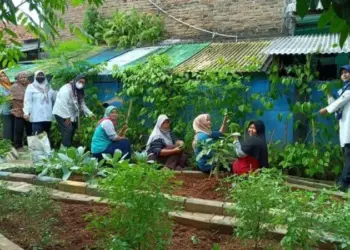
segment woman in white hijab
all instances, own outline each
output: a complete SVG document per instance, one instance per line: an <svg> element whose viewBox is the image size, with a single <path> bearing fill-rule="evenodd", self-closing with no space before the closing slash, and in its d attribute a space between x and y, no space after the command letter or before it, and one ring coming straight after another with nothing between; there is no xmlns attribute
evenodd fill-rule
<svg viewBox="0 0 350 250"><path fill-rule="evenodd" d="M166 167L173 170L178 169L184 168L187 158L183 151L182 147L185 142L176 139L170 130L170 125L169 118L165 115L160 115L157 120L157 122L148 140L146 148L150 160L154 160L162 164Z"/></svg>
<svg viewBox="0 0 350 250"><path fill-rule="evenodd" d="M32 123L32 133L37 134L41 133L45 131L49 136L50 134L52 118L52 113L53 105L55 97L55 93L50 87L46 77L43 71L37 71L34 75L34 79L33 83L29 84L25 92L23 112L24 112L24 119Z"/></svg>

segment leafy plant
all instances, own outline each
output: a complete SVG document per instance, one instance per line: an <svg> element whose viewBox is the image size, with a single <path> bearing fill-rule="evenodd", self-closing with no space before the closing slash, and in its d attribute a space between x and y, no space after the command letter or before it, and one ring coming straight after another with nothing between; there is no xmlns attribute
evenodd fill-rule
<svg viewBox="0 0 350 250"><path fill-rule="evenodd" d="M199 143L199 147L201 147L201 152L197 155L196 160L200 160L204 156L210 157L207 162L207 163L215 167L212 170L211 174L214 174L218 179L218 172L220 168L224 168L230 171L231 167L230 165L236 157L235 152L235 147L233 141L233 136L228 136L218 139L219 140L207 139L204 143Z"/></svg>
<svg viewBox="0 0 350 250"><path fill-rule="evenodd" d="M158 16L150 14L138 12L134 9L130 13L120 12L115 13L111 20L108 20L103 30L103 38L109 46L116 46L120 48L127 48L135 46L147 45L152 44L160 40L163 34L164 27L163 20ZM97 37L101 37L102 33L101 28L92 36Z"/></svg>
<svg viewBox="0 0 350 250"><path fill-rule="evenodd" d="M131 166L127 160L121 160L112 168L108 169L108 176L99 182L99 187L103 194L103 198L108 199L110 206L110 211L108 216L93 217L93 221L90 223L89 228L94 230L99 238L104 240L104 249L166 249L170 239L172 228L172 224L168 217L168 213L171 209L170 203L163 192L170 194L172 189L169 181L175 174L169 171L159 171L146 163L139 163ZM116 156L121 157L121 151L115 153Z"/></svg>
<svg viewBox="0 0 350 250"><path fill-rule="evenodd" d="M11 145L11 141L8 141L10 140L0 138L0 158L5 156L9 151L11 151L12 146Z"/></svg>
<svg viewBox="0 0 350 250"><path fill-rule="evenodd" d="M233 214L238 220L237 225L236 236L243 239L251 239L255 241L255 249L258 249L260 241L266 237L268 232L275 229L278 223L277 218L271 211L271 210L279 208L283 205L284 199L283 199L286 189L282 175L275 169L262 169L261 173L256 173L252 174L247 177L231 177L231 180L238 183L229 192L229 196L236 204L232 206L231 210Z"/></svg>
<svg viewBox="0 0 350 250"><path fill-rule="evenodd" d="M82 174L87 181L91 181L99 175L103 177L105 173L103 168L104 161L99 161L95 158L91 158L89 152L85 152L85 147L73 148L74 147L66 148L62 147L59 151L55 152L48 158L42 158L41 161L36 164L37 172L40 172L40 176L47 176L59 177L65 180L69 179L72 173Z"/></svg>
<svg viewBox="0 0 350 250"><path fill-rule="evenodd" d="M96 43L100 43L104 40L102 35L107 25L107 20L102 17L102 16L95 7L91 6L86 10L83 23L83 27L84 31L92 37L94 38Z"/></svg>

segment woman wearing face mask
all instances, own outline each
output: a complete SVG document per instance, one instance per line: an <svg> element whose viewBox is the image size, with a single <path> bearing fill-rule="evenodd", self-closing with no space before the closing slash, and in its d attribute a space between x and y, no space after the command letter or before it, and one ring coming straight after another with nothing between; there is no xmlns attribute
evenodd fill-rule
<svg viewBox="0 0 350 250"><path fill-rule="evenodd" d="M117 112L117 108L113 106L107 107L103 118L99 121L94 133L92 140L91 147L91 151L95 158L101 159L103 154L109 154L113 156L116 150L120 150L125 158L130 159L131 155L131 146L129 140L125 136L127 130L127 126L125 124L119 132L116 131L118 113Z"/></svg>
<svg viewBox="0 0 350 250"><path fill-rule="evenodd" d="M0 113L3 124L3 138L6 139L13 141L13 115L11 114L11 110L10 103L5 103L1 105L0 106ZM11 83L8 77L5 73L4 71L0 71L0 96L8 96L9 94L9 90L11 86Z"/></svg>
<svg viewBox="0 0 350 250"><path fill-rule="evenodd" d="M28 136L32 135L32 127L30 123L23 118L24 114L23 112L24 98L25 92L27 87L29 83L28 76L27 72L22 72L18 74L16 83L12 85L10 89L10 93L12 97L12 113L14 116L14 145L17 150L22 151L23 149L23 140L24 130L26 131L26 135Z"/></svg>
<svg viewBox="0 0 350 250"><path fill-rule="evenodd" d="M55 93L50 87L45 75L43 71L37 71L34 75L34 80L32 84L29 84L25 92L23 112L24 112L24 119L31 122L32 126L32 133L33 135L45 132L50 136L51 125L52 119L52 113L53 105L55 97Z"/></svg>
<svg viewBox="0 0 350 250"><path fill-rule="evenodd" d="M86 83L86 79L85 75L78 75L72 82L68 83L61 87L57 95L55 103L53 110L57 123L57 124L62 136L62 145L69 148L72 144L73 137L78 125L78 119L81 111L88 116L92 116L93 114L86 105L84 99L84 88Z"/></svg>
<svg viewBox="0 0 350 250"><path fill-rule="evenodd" d="M200 114L193 122L193 128L195 132L195 136L192 144L194 151L195 155L198 156L202 150L200 144L210 139L217 140L226 130L226 124L229 117L225 116L223 122L219 131L211 131L211 119L209 114ZM197 165L200 170L205 173L210 173L215 166L208 164L207 161L212 158L214 153L212 152L208 155L204 155L197 161Z"/></svg>
<svg viewBox="0 0 350 250"><path fill-rule="evenodd" d="M238 174L236 175L248 174L249 172L253 172L260 168L269 166L268 159L268 150L266 142L265 133L265 126L263 122L259 120L250 122L248 126L248 131L249 137L245 142L240 142L237 136L235 138L235 142L234 142L238 158L233 164L233 173Z"/></svg>
<svg viewBox="0 0 350 250"><path fill-rule="evenodd" d="M146 149L149 156L149 160L154 160L162 164L166 167L173 170L178 169L184 168L187 158L183 151L182 147L184 143L183 141L177 140L173 134L170 130L170 125L169 118L165 115L160 115L157 120L157 122L147 142Z"/></svg>

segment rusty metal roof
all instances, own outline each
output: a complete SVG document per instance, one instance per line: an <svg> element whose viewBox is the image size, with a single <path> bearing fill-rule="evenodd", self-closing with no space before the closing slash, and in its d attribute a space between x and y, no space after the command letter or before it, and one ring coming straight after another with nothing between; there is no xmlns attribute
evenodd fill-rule
<svg viewBox="0 0 350 250"><path fill-rule="evenodd" d="M252 42L244 41L246 42L222 43L213 43L188 60L183 63L176 68L175 71L180 72L187 71L196 72L210 69L212 70L219 69L225 66L232 67L233 71L244 72L249 72L260 71L268 58L269 56L260 52L270 44L270 41L256 41Z"/></svg>

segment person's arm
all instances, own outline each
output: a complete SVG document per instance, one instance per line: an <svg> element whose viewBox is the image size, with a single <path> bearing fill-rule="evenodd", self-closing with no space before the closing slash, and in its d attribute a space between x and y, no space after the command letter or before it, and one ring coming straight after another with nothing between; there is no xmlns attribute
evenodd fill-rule
<svg viewBox="0 0 350 250"><path fill-rule="evenodd" d="M225 133L226 131L226 126L227 128L226 124L227 126L228 115L225 115L223 121L222 125L221 126L219 131L222 133Z"/></svg>
<svg viewBox="0 0 350 250"><path fill-rule="evenodd" d="M93 116L93 112L87 107L85 101L83 100L81 105L82 109L82 110L86 116Z"/></svg>
<svg viewBox="0 0 350 250"><path fill-rule="evenodd" d="M178 147L173 148L175 149L161 149L160 154L158 155L163 156L168 156L178 154L179 154L183 151Z"/></svg>
<svg viewBox="0 0 350 250"><path fill-rule="evenodd" d="M168 156L181 153L182 151L179 147L175 147L170 149L165 148L165 145L162 139L156 139L158 140L154 140L150 145L150 149L149 152L152 153L158 157L159 156Z"/></svg>
<svg viewBox="0 0 350 250"><path fill-rule="evenodd" d="M27 121L28 120L32 110L32 101L33 103L32 97L33 93L27 90L31 87L29 85L25 92L24 100L23 105L24 105L23 107L24 117Z"/></svg>
<svg viewBox="0 0 350 250"><path fill-rule="evenodd" d="M238 157L244 157L248 155L246 154L242 151L241 145L238 139L234 141L235 150Z"/></svg>
<svg viewBox="0 0 350 250"><path fill-rule="evenodd" d="M103 120L102 127L104 130L109 139L113 141L118 141L125 138L126 137L119 136L116 131L112 122L108 120L104 121Z"/></svg>
<svg viewBox="0 0 350 250"><path fill-rule="evenodd" d="M333 102L324 109L326 109L328 113L333 113L344 106L345 105L350 101L350 91L346 91L346 92Z"/></svg>

